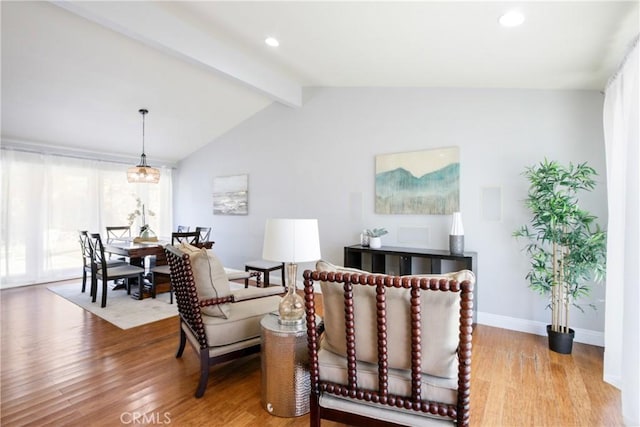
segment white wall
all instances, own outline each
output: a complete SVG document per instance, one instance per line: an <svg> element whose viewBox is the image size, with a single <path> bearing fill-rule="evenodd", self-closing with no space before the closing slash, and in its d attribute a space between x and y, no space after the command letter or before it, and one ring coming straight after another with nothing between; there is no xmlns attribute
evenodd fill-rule
<svg viewBox="0 0 640 427"><path fill-rule="evenodd" d="M387 88L317 88L307 92L308 99L302 108L295 109L273 104L180 163L176 179L174 216L177 224L212 225L216 251L227 267L242 268L245 261L260 258L265 219L271 217L319 218L323 258L342 265L343 246L357 243L362 228L385 227L391 232L383 238L383 244L447 249L450 216L414 215L379 215L374 213L374 158L380 154L459 146L461 158L461 208L465 232L465 250L478 252L478 307L480 322L540 333L550 317L545 300L528 289L525 278L529 262L511 233L529 218L523 203L528 186L521 173L525 167L547 158L567 162L589 162L600 174L598 188L584 199L584 206L598 216L601 224L606 225L606 198L604 148L602 125L602 94L591 91L561 91ZM241 217L212 215L212 177L249 173L249 215ZM604 287L597 284L591 298L599 310L572 314L572 326L578 330L576 340L599 344L604 325ZM502 221L488 221L482 218L481 195L483 187L500 187L502 192ZM398 229L428 227L429 239L423 242L398 242Z"/></svg>

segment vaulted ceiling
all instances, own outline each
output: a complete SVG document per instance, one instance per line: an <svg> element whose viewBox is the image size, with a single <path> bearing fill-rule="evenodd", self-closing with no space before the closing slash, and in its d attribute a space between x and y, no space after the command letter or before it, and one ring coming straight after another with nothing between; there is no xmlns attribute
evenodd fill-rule
<svg viewBox="0 0 640 427"><path fill-rule="evenodd" d="M151 164L170 163L184 158L276 101L290 108L304 108L304 87L440 87L604 90L608 77L614 72L639 29L638 2L595 1L543 2L430 2L274 2L210 1L150 2L22 2L2 1L2 144L61 147L81 152L136 156L141 152L142 120L137 110L147 107L145 143L148 157ZM524 13L523 25L507 29L497 24L499 16L514 8ZM274 49L263 42L267 36L277 37L281 45Z"/></svg>

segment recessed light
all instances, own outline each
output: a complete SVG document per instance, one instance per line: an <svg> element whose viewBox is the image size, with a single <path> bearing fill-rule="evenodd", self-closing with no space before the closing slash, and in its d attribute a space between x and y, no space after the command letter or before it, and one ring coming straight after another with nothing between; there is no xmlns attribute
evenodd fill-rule
<svg viewBox="0 0 640 427"><path fill-rule="evenodd" d="M499 22L502 26L507 27L513 27L521 25L524 21L524 15L517 11L511 11L506 13L499 18Z"/></svg>
<svg viewBox="0 0 640 427"><path fill-rule="evenodd" d="M265 43L270 46L273 47L278 47L279 45L279 41L273 37L268 37L265 39Z"/></svg>

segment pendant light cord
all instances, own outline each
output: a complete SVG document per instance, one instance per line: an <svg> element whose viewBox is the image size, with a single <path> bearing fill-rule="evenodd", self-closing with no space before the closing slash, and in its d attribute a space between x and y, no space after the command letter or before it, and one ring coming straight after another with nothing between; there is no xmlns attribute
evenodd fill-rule
<svg viewBox="0 0 640 427"><path fill-rule="evenodd" d="M140 109L139 111L142 115L143 119L142 134L142 139L143 145L142 150L142 154L145 155L145 116L148 112L148 110L144 109Z"/></svg>

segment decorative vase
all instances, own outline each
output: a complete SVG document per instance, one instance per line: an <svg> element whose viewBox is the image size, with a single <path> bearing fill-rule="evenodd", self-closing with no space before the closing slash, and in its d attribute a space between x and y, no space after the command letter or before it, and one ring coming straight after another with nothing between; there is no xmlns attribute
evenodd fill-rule
<svg viewBox="0 0 640 427"><path fill-rule="evenodd" d="M381 238L379 237L370 237L369 242L369 244L370 248L377 249L381 248L382 244L381 243Z"/></svg>
<svg viewBox="0 0 640 427"><path fill-rule="evenodd" d="M460 212L454 212L453 215L451 228L449 238L450 253L454 254L464 254L464 231Z"/></svg>
<svg viewBox="0 0 640 427"><path fill-rule="evenodd" d="M148 225L144 225L146 226L141 227L141 231L139 236L141 241L146 241L157 240L156 235L150 228Z"/></svg>
<svg viewBox="0 0 640 427"><path fill-rule="evenodd" d="M562 354L571 354L572 350L572 346L575 335L575 331L569 327L569 333L557 332L552 330L552 325L547 325L548 343L549 349L555 352Z"/></svg>
<svg viewBox="0 0 640 427"><path fill-rule="evenodd" d="M366 247L368 247L370 242L370 238L366 231L365 229L360 235L360 242L361 246Z"/></svg>

